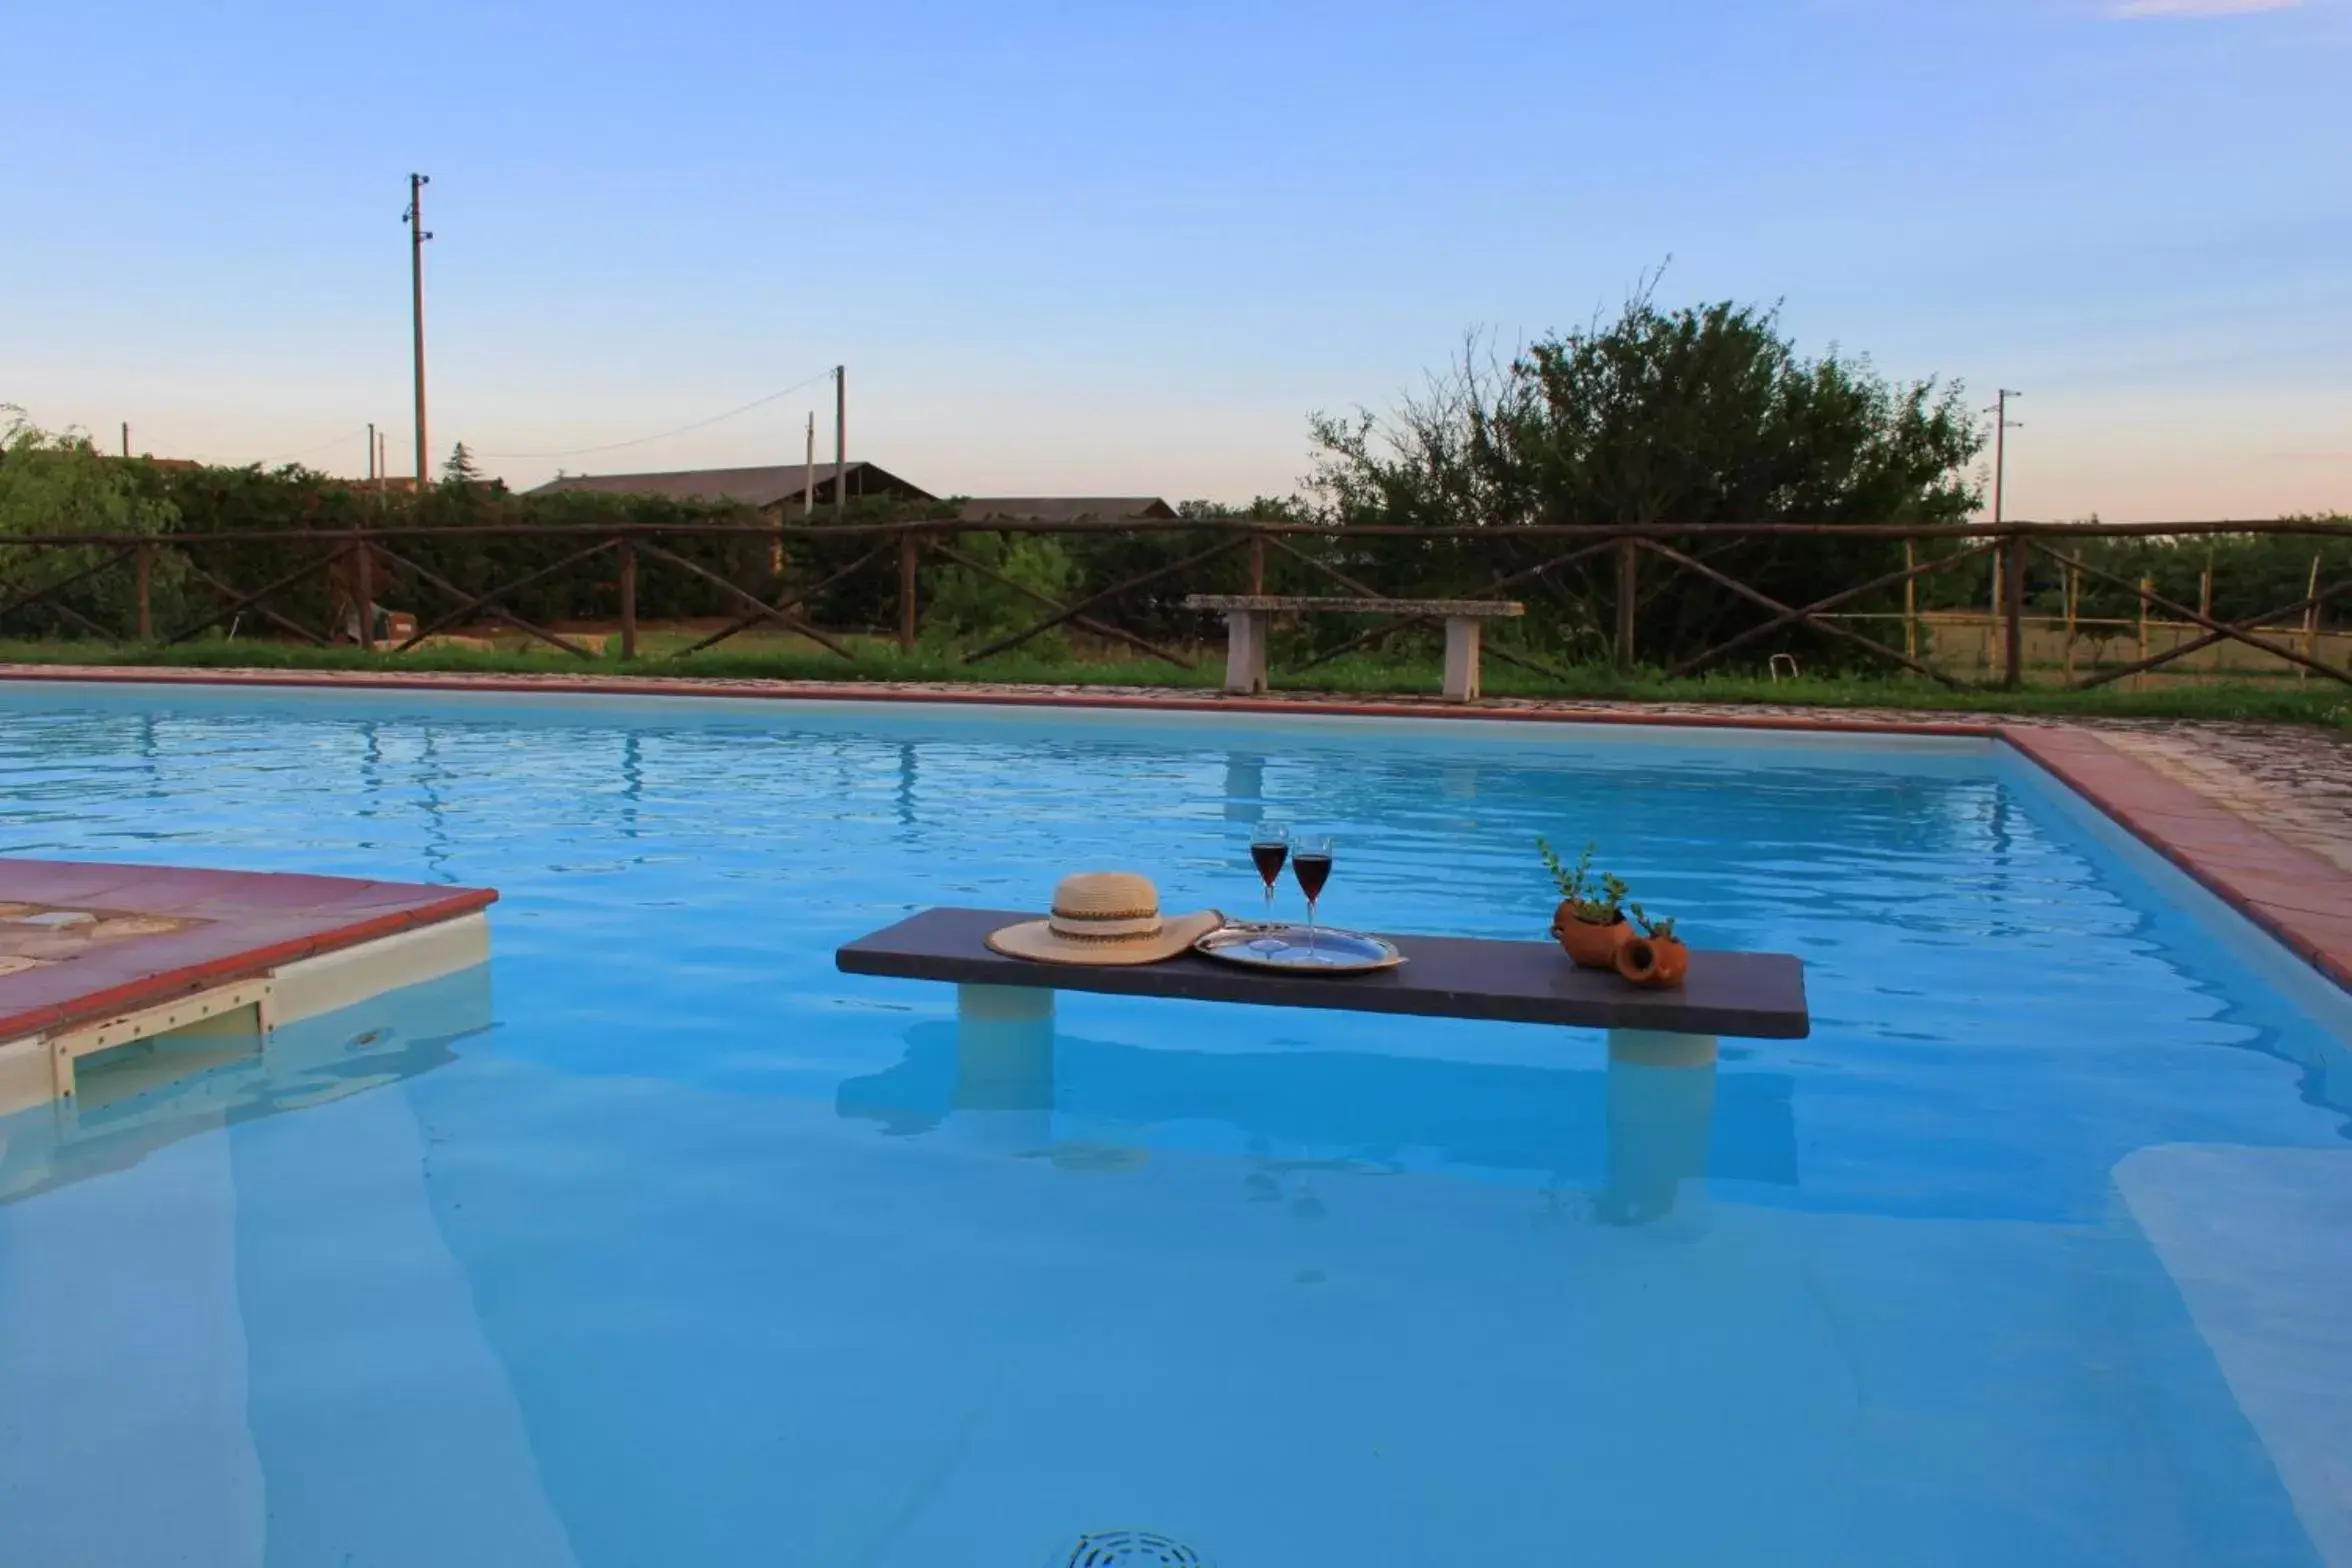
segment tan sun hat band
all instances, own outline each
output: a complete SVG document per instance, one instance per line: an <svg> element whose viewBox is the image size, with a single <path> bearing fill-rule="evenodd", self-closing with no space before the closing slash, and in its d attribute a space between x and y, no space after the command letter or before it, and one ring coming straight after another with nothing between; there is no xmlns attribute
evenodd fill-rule
<svg viewBox="0 0 2352 1568"><path fill-rule="evenodd" d="M1068 939L1082 941L1106 941L1156 936L1162 930L1162 921L1156 912L1118 913L1110 915L1076 914L1056 909L1048 923L1055 935Z"/></svg>

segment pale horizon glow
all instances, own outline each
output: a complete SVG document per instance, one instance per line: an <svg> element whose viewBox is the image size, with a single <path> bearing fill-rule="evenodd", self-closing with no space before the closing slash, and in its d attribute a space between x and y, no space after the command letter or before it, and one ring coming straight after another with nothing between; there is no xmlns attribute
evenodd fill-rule
<svg viewBox="0 0 2352 1568"><path fill-rule="evenodd" d="M2307 0L2123 0L2111 9L2110 14L2121 19L2165 17L2214 17L2244 15L2290 8L2307 3Z"/></svg>
<svg viewBox="0 0 2352 1568"><path fill-rule="evenodd" d="M1479 330L1506 344L1607 313L1661 263L1660 302L1778 301L1801 350L1864 353L1888 376L1959 378L1976 405L2020 387L2008 457L2011 517L2251 518L2352 506L2352 135L2336 105L2352 35L2346 0L1674 0L1647 7L1490 0L1440 13L1396 2L1146 8L687 5L489 12L437 3L366 16L101 3L16 18L0 129L25 155L0 168L0 403L160 455L365 472L364 426L383 427L393 474L412 472L405 176L425 170L432 465L460 438L501 478L801 462L809 413L831 458L831 388L823 381L728 419L640 444L848 364L850 451L939 494L1143 494L1236 501L1291 492L1309 468L1308 414L1392 407Z"/></svg>

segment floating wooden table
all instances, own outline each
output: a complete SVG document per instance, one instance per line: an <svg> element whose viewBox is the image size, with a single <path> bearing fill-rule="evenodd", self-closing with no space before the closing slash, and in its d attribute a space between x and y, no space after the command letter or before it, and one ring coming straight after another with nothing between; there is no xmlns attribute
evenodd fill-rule
<svg viewBox="0 0 2352 1568"><path fill-rule="evenodd" d="M1072 991L1708 1036L1791 1039L1809 1035L1802 962L1791 955L1695 951L1684 988L1650 991L1630 986L1612 973L1578 968L1553 943L1422 936L1388 936L1408 961L1395 969L1348 976L1304 976L1250 969L1187 953L1158 964L1127 967L1057 965L1007 958L985 947L987 933L1034 915L952 907L930 909L837 949L836 966L845 973L951 982L962 986Z"/></svg>

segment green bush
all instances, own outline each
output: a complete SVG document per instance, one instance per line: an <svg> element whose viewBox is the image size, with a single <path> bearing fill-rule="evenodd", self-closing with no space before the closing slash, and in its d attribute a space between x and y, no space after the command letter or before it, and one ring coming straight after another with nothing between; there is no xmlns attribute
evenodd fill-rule
<svg viewBox="0 0 2352 1568"><path fill-rule="evenodd" d="M965 566L949 563L927 569L920 584L923 638L934 645L946 642L973 650L1018 632L1053 612L1040 600ZM1058 536L982 533L961 536L953 546L959 553L1033 593L1058 602L1072 600L1081 573ZM1069 645L1062 627L1030 639L1020 646L1037 658L1065 656Z"/></svg>
<svg viewBox="0 0 2352 1568"><path fill-rule="evenodd" d="M131 534L161 537L178 522L170 502L148 493L130 466L101 455L81 432L50 434L31 424L19 409L0 404L0 626L12 632L130 636L136 627L136 566L120 547L10 545L11 537L89 534ZM150 556L150 601L167 610L179 603L185 564L166 549ZM62 585L52 598L18 607L15 602L48 585Z"/></svg>

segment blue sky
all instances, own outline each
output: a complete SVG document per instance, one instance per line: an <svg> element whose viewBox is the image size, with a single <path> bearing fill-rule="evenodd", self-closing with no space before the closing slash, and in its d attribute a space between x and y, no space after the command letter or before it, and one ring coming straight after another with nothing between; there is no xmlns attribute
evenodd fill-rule
<svg viewBox="0 0 2352 1568"><path fill-rule="evenodd" d="M839 360L850 365L852 450L939 491L1221 496L1287 492L1307 467L1306 414L1390 405L1479 328L1508 343L1606 311L1670 256L1660 298L1779 301L1802 346L1867 352L1884 372L2024 389L2010 467L2011 515L2184 519L2352 504L2352 125L2341 109L2352 49L2352 0L1693 0L1245 5L631 4L408 6L93 3L15 15L0 62L0 401L162 454L361 469L367 420L389 427L396 472L409 466L406 173L427 171L434 456L462 437L508 477L798 459L806 411L830 406L818 387L701 431L616 451L545 456L661 432L754 400Z"/></svg>

